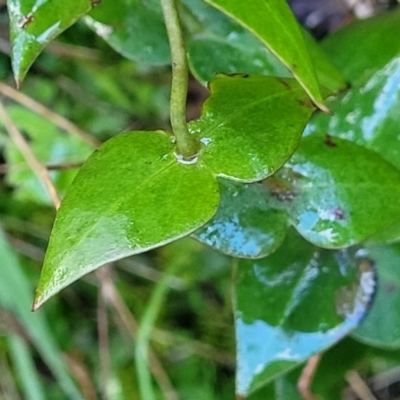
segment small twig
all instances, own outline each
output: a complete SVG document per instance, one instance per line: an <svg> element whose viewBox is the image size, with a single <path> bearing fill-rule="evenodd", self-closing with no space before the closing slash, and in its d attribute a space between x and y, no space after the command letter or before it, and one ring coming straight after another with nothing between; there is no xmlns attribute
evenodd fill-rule
<svg viewBox="0 0 400 400"><path fill-rule="evenodd" d="M83 164L84 162L82 161L80 162L67 162L59 164L50 164L42 165L49 171L60 171L65 170L76 169L80 168ZM0 164L0 175L5 174L7 174L10 170L11 166L8 164ZM13 164L13 168L18 168L22 169L26 168L26 165L22 163L18 163L20 164Z"/></svg>
<svg viewBox="0 0 400 400"><path fill-rule="evenodd" d="M42 262L44 258L44 250L30 243L8 234L7 239L12 246L20 253L28 257L33 260L40 262Z"/></svg>
<svg viewBox="0 0 400 400"><path fill-rule="evenodd" d="M50 43L49 43L45 50L47 52L56 56L61 57L72 58L86 60L95 61L99 61L101 54L99 50L88 48L83 46L73 45L65 43L55 41Z"/></svg>
<svg viewBox="0 0 400 400"><path fill-rule="evenodd" d="M311 389L312 381L317 369L319 363L321 358L321 354L317 354L309 358L304 368L303 369L298 381L297 386L299 392L304 400L316 400L317 398L312 394Z"/></svg>
<svg viewBox="0 0 400 400"><path fill-rule="evenodd" d="M56 209L58 209L60 204L60 199L50 178L47 170L37 159L25 138L14 123L1 101L0 103L0 117L3 121L5 127L14 143L22 153L28 164L39 179L45 186Z"/></svg>
<svg viewBox="0 0 400 400"><path fill-rule="evenodd" d="M96 139L91 136L82 130L74 124L65 118L54 112L43 105L22 93L5 84L0 81L0 93L6 96L19 103L36 113L42 116L53 123L57 126L69 133L74 134L84 141L90 145L94 147L98 147L101 143Z"/></svg>
<svg viewBox="0 0 400 400"><path fill-rule="evenodd" d="M371 391L367 385L357 372L355 370L351 370L346 373L345 378L347 382L348 382L352 389L360 399L361 400L377 400L377 398L373 395Z"/></svg>
<svg viewBox="0 0 400 400"><path fill-rule="evenodd" d="M86 400L97 400L96 391L92 382L88 371L84 364L67 354L63 354L63 358L64 358L71 372L75 378Z"/></svg>

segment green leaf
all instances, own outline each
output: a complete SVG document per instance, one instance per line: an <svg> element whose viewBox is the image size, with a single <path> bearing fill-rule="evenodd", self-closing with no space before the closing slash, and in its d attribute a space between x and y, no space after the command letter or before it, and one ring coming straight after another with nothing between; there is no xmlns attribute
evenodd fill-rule
<svg viewBox="0 0 400 400"><path fill-rule="evenodd" d="M377 16L369 19L356 21L330 35L322 42L322 46L326 53L330 55L332 60L337 67L344 75L348 81L359 85L365 83L373 75L381 69L393 59L400 57L400 44L397 40L393 40L393 37L399 37L400 33L400 8Z"/></svg>
<svg viewBox="0 0 400 400"><path fill-rule="evenodd" d="M353 143L345 140L324 135L315 134L303 138L297 151L286 165L276 176L265 182L271 193L285 205L293 224L302 236L316 245L329 248L345 247L358 243L399 219L400 213L398 202L400 195L400 171L384 160L377 154Z"/></svg>
<svg viewBox="0 0 400 400"><path fill-rule="evenodd" d="M398 111L400 106L400 55L393 59L380 70L370 77L364 85L360 86L356 85L348 92L336 99L332 99L327 102L333 114L327 118L321 114L316 114L307 127L306 133L315 132L323 132L353 141L380 154L384 158L400 169L400 148L398 140L398 127L400 123L400 115Z"/></svg>
<svg viewBox="0 0 400 400"><path fill-rule="evenodd" d="M29 139L31 148L38 160L45 164L56 164L60 165L81 162L87 158L93 149L86 143L71 134L67 134L56 127L50 122L42 117L20 106L9 106L8 109L11 117L17 126ZM44 204L51 205L52 203L47 191L43 184L37 177L27 164L24 156L12 141L8 139L5 155L10 168L7 174L7 181L15 188L14 195L17 199L24 201L34 201L40 204ZM77 173L75 169L68 170L50 171L51 177L58 192L63 195ZM2 129L2 123L0 120L0 126Z"/></svg>
<svg viewBox="0 0 400 400"><path fill-rule="evenodd" d="M210 6L203 1L195 0L186 0L184 1L196 22L194 32L188 42L188 56L191 69L196 78L204 83L214 79L217 73L243 73L287 77L293 77L288 69L267 49L263 43L250 32L215 8ZM189 20L186 25L191 25Z"/></svg>
<svg viewBox="0 0 400 400"><path fill-rule="evenodd" d="M12 65L15 79L18 87L20 85L30 67L40 53L48 43L69 27L92 8L96 0L69 0L65 2L61 2L58 0L45 0L41 1L27 0L7 0L8 12L9 12L12 48Z"/></svg>
<svg viewBox="0 0 400 400"><path fill-rule="evenodd" d="M306 133L318 131L353 141L378 153L384 158L400 169L400 148L398 138L398 127L400 123L400 115L398 111L400 106L400 44L396 41L391 40L391 35L400 35L400 10L355 23L337 33L324 43L324 48L332 55L336 64L341 67L344 74L353 84L352 89L339 97L330 99L327 103L332 112L331 116L327 117L320 114L315 115L307 128Z"/></svg>
<svg viewBox="0 0 400 400"><path fill-rule="evenodd" d="M291 70L293 74L319 108L326 110L322 100L322 96L320 92L319 86L311 60L306 47L302 33L286 1L282 0L267 1L263 0L254 0L251 2L244 2L240 0L208 0L209 3L235 19L245 27L257 37Z"/></svg>
<svg viewBox="0 0 400 400"><path fill-rule="evenodd" d="M221 201L217 212L211 221L192 234L192 236L204 243L215 248L223 253L237 257L254 258L264 257L276 250L284 241L288 227L287 215L284 210L275 208L275 203L265 187L259 183L251 184L243 184L221 179L219 183L220 187Z"/></svg>
<svg viewBox="0 0 400 400"><path fill-rule="evenodd" d="M235 318L236 322L237 352L237 395L245 396L298 365L314 354L322 351L332 345L357 326L367 309L375 288L373 269L364 267L368 265L368 259L358 258L352 249L337 252L317 249L291 231L284 245L269 257L257 260L239 260L237 273Z"/></svg>
<svg viewBox="0 0 400 400"><path fill-rule="evenodd" d="M372 247L368 249L368 256L375 262L378 275L379 284L376 297L369 313L362 323L353 334L353 337L362 342L372 346L390 349L396 349L400 348L400 316L399 312L400 306L400 275L399 271L400 253L400 244L394 244L389 246L384 246Z"/></svg>
<svg viewBox="0 0 400 400"><path fill-rule="evenodd" d="M203 113L200 119L191 123L189 127L190 132L197 135L203 144L201 159L217 174L222 177L248 182L261 180L277 171L287 160L295 149L301 136L303 129L313 110L306 94L299 84L293 79L288 79L258 76L237 75L233 76L220 76L211 83L211 95L204 104Z"/></svg>
<svg viewBox="0 0 400 400"><path fill-rule="evenodd" d="M30 312L32 297L32 288L26 275L23 270L21 265L11 248L5 241L2 231L0 229L0 306L9 311L15 315L26 331L44 362L46 363L49 368L68 398L80 400L83 398L70 376L64 363L61 356L61 350L55 342L53 333L50 329L50 325L41 311L34 315Z"/></svg>
<svg viewBox="0 0 400 400"><path fill-rule="evenodd" d="M86 24L109 44L113 49L127 58L138 63L155 66L165 65L170 63L170 53L167 35L161 10L158 1L107 0L103 0L100 5L93 10L85 19Z"/></svg>
<svg viewBox="0 0 400 400"><path fill-rule="evenodd" d="M310 34L305 30L303 30L304 39L306 44L315 68L318 79L320 83L323 96L337 93L346 88L348 85L343 76L335 66L321 47Z"/></svg>
<svg viewBox="0 0 400 400"><path fill-rule="evenodd" d="M133 132L116 136L107 142L89 158L78 174L63 201L55 221L36 294L34 309L39 307L47 299L77 279L105 264L167 243L192 232L211 219L217 208L219 200L218 185L216 179L201 161L190 165L181 164L176 160L171 134L159 132Z"/></svg>

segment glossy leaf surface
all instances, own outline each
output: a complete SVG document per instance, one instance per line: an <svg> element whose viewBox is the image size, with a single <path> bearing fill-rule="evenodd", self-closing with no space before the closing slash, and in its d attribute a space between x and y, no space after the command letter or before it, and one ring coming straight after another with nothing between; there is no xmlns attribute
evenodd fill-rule
<svg viewBox="0 0 400 400"><path fill-rule="evenodd" d="M66 286L85 274L109 262L162 245L190 233L211 219L217 208L219 200L218 183L210 171L200 162L190 165L184 165L177 162L170 134L162 132L133 132L119 135L107 142L89 158L78 174L63 201L54 225L35 299L35 308Z"/></svg>
<svg viewBox="0 0 400 400"><path fill-rule="evenodd" d="M324 108L317 78L303 38L302 33L286 1L282 0L264 1L266 0L254 0L251 2L244 2L240 0L208 0L208 2L235 19L261 40L292 72L313 100L320 108Z"/></svg>
<svg viewBox="0 0 400 400"><path fill-rule="evenodd" d="M237 394L244 396L268 383L279 375L293 368L313 354L324 350L336 342L357 326L365 313L375 289L373 269L365 268L365 260L357 258L353 251L332 251L317 249L296 234L291 232L284 245L269 257L257 260L240 260L238 265L236 291L236 309L235 313L237 345Z"/></svg>
<svg viewBox="0 0 400 400"><path fill-rule="evenodd" d="M11 37L12 47L12 63L15 79L18 85L21 83L28 70L37 57L49 42L70 26L91 9L96 0L70 0L62 2L58 0L45 0L41 1L29 0L8 0L7 3L10 20Z"/></svg>
<svg viewBox="0 0 400 400"><path fill-rule="evenodd" d="M376 297L370 311L365 319L353 334L356 339L371 346L386 348L400 348L400 271L399 267L400 259L400 244L382 246L368 248L368 255L375 263L377 271L379 284Z"/></svg>
<svg viewBox="0 0 400 400"><path fill-rule="evenodd" d="M259 39L241 25L218 10L199 0L184 0L200 27L195 30L188 42L188 54L192 72L201 82L207 82L214 78L218 73L239 73L258 74L270 76L293 77L289 70L267 48ZM310 35L303 31L305 41L316 70L316 75L322 86L330 92L335 93L347 86L344 79L320 47Z"/></svg>
<svg viewBox="0 0 400 400"><path fill-rule="evenodd" d="M213 7L200 0L185 0L184 2L199 26L193 33L188 41L188 54L191 70L198 79L203 82L209 82L219 73L243 73L287 77L293 77L289 71L266 47L263 43L250 32L235 21Z"/></svg>
<svg viewBox="0 0 400 400"><path fill-rule="evenodd" d="M220 76L211 83L211 95L204 104L202 115L200 119L191 123L188 128L192 133L199 137L203 145L202 154L202 160L219 176L247 182L257 181L271 175L284 164L296 148L302 132L313 110L307 95L299 84L293 79L288 79L258 76L236 75L234 76Z"/></svg>
<svg viewBox="0 0 400 400"><path fill-rule="evenodd" d="M398 202L400 195L400 172L377 154L348 141L324 135L312 135L302 139L299 147L284 169L265 183L273 195L285 204L293 224L302 236L319 246L333 248L349 246L363 240L399 219L400 213Z"/></svg>
<svg viewBox="0 0 400 400"><path fill-rule="evenodd" d="M283 243L288 227L287 215L284 210L275 208L275 203L264 186L258 183L252 184L245 184L219 179L221 202L217 212L213 219L194 233L193 236L202 242L213 247L226 254L237 257L254 258L264 257L276 250Z"/></svg>
<svg viewBox="0 0 400 400"><path fill-rule="evenodd" d="M396 11L370 20L357 22L333 35L331 39L327 40L324 47L333 57L333 61L342 66L344 73L353 84L353 88L336 99L332 99L327 103L332 112L331 116L327 117L321 114L316 114L307 128L307 133L314 132L323 132L353 141L377 152L400 169L400 148L398 139L399 135L400 115L398 111L400 107L400 43L390 39L391 34L400 36L400 12Z"/></svg>
<svg viewBox="0 0 400 400"><path fill-rule="evenodd" d="M108 43L113 49L129 59L141 64L158 66L170 63L170 53L167 35L159 2L154 0L144 2L140 1L120 0L104 0L84 19L88 26Z"/></svg>
<svg viewBox="0 0 400 400"><path fill-rule="evenodd" d="M47 365L68 397L79 400L83 400L83 397L75 385L68 373L67 368L62 359L60 349L54 340L54 333L49 330L49 324L44 314L40 312L35 315L30 312L32 289L30 282L23 269L16 255L6 241L2 230L0 230L0 308L12 313L28 334L30 339L36 348L41 358Z"/></svg>

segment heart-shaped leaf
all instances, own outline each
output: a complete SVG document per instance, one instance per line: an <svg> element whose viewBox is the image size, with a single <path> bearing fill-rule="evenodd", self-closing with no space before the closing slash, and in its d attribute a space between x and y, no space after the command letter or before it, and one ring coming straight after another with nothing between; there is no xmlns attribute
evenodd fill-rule
<svg viewBox="0 0 400 400"><path fill-rule="evenodd" d="M15 79L18 86L20 85L30 67L37 57L47 44L81 17L88 12L97 1L95 0L70 0L66 1L52 0L35 1L29 0L7 0L10 22L12 49L12 63Z"/></svg>
<svg viewBox="0 0 400 400"><path fill-rule="evenodd" d="M244 2L241 0L207 0L210 4L216 7L239 22L263 42L292 72L318 107L325 110L320 91L318 81L299 26L294 16L285 0L275 0L271 1L259 0L254 0L250 2Z"/></svg>
<svg viewBox="0 0 400 400"><path fill-rule="evenodd" d="M36 295L34 309L38 308L47 299L83 275L107 263L165 244L194 231L208 221L216 211L219 200L218 184L214 176L201 161L190 165L185 165L177 162L174 152L174 146L168 133L159 132L133 132L119 135L108 141L87 160L68 191L57 214Z"/></svg>
<svg viewBox="0 0 400 400"><path fill-rule="evenodd" d="M368 248L368 256L375 262L378 275L379 284L376 297L369 313L362 323L353 334L356 339L369 345L384 348L400 348L400 316L399 312L400 306L400 272L399 268L400 256L400 245L397 244L382 246Z"/></svg>
<svg viewBox="0 0 400 400"><path fill-rule="evenodd" d="M269 194L265 186L259 183L249 184L242 184L231 181L219 179L221 200L217 213L208 223L195 232L193 236L202 242L216 248L226 254L237 257L254 258L264 257L276 250L283 243L288 227L288 220L286 212L282 209L275 208L277 202Z"/></svg>
<svg viewBox="0 0 400 400"><path fill-rule="evenodd" d="M102 0L101 4L92 11L85 19L88 26L101 37L116 51L131 60L148 66L151 65L156 66L165 65L170 63L170 51L166 31L159 1L152 0L143 2L142 1L118 0Z"/></svg>
<svg viewBox="0 0 400 400"><path fill-rule="evenodd" d="M313 354L320 352L332 345L357 326L368 308L375 289L374 271L368 259L360 258L352 250L334 251L322 250L314 247L292 231L283 246L267 258L255 260L239 260L237 273L235 318L236 322L237 352L237 393L241 396L246 396L307 359Z"/></svg>
<svg viewBox="0 0 400 400"><path fill-rule="evenodd" d="M301 86L293 79L243 75L227 76L221 75L211 83L211 96L205 102L202 115L200 119L191 123L188 127L192 133L199 137L204 146L202 150L202 159L218 176L248 182L261 180L275 172L284 164L296 148L302 132L314 108Z"/></svg>

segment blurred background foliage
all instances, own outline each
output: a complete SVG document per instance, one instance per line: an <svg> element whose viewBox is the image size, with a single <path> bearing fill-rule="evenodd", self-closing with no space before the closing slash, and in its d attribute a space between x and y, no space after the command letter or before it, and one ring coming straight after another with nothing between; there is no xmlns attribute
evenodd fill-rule
<svg viewBox="0 0 400 400"><path fill-rule="evenodd" d="M38 281L40 269L55 213L45 191L3 129L0 129L0 317L0 400L81 399L139 399L133 356L133 343L137 326L163 270L174 264L181 265L179 276L170 281L170 288L152 337L151 369L162 399L217 400L231 399L234 393L235 349L231 293L232 260L188 237L148 253L123 260L91 274L64 290L34 315L30 313L34 285ZM101 142L122 131L168 128L170 72L166 66L152 66L122 57L95 33L93 23L80 21L65 32L44 51L32 68L23 85L23 94L54 111L51 115L34 105L29 110L18 92L8 95L0 88L12 117L28 139L37 157L48 166L57 188L62 195L79 167L93 149L93 143L83 140L81 134L86 132ZM400 351L376 349L348 337L324 355L315 379L314 390L325 399L337 400L343 390L346 399L357 399L343 377L344 371L356 368L370 383L379 399L399 399ZM338 1L321 2L293 0L291 4L302 23L318 37L325 36L359 14L373 14L390 5L379 2L376 7L352 9ZM298 368L249 398L290 400L298 398L295 385L302 368ZM9 54L8 23L5 3L0 0L0 81L13 86ZM192 119L198 116L207 91L193 79L188 97L188 118ZM72 136L59 127L58 115L74 122L77 134Z"/></svg>

